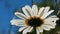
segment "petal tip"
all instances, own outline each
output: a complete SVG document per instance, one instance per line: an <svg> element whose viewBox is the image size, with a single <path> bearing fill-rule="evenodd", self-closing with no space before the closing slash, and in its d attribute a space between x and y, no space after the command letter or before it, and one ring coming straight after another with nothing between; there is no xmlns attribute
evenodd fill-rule
<svg viewBox="0 0 60 34"><path fill-rule="evenodd" d="M15 12L15 15L19 13L20 12Z"/></svg>

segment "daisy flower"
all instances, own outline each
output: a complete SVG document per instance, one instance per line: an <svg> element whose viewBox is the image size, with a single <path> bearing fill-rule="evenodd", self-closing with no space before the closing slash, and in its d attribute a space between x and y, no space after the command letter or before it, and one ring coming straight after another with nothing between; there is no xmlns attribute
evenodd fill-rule
<svg viewBox="0 0 60 34"><path fill-rule="evenodd" d="M33 28L36 27L36 32L37 32L37 34L39 34L40 32L43 32L43 30L49 31L50 29L54 29L56 25L56 23L55 24L56 20L58 20L59 18L58 19L56 15L53 15L53 16L47 16L50 15L51 13L54 12L54 10L49 10L50 9L50 7L42 7L38 9L37 5L33 5L32 8L30 6L26 5L25 7L22 8L23 13L20 13L20 12L15 12L15 14L18 17L22 19L13 19L13 20L11 20L11 23L12 25L16 25L16 26L23 26L23 27L19 28L19 32L24 31L22 32L23 34L27 34L27 32L31 32ZM23 13L24 13L24 14Z"/></svg>

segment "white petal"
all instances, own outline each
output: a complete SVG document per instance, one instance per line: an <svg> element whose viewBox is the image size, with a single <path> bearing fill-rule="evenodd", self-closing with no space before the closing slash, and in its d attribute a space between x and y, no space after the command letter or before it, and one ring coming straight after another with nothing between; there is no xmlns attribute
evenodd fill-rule
<svg viewBox="0 0 60 34"><path fill-rule="evenodd" d="M30 17L30 15L29 15L27 10L26 10L24 6L22 9L24 13L27 17Z"/></svg>
<svg viewBox="0 0 60 34"><path fill-rule="evenodd" d="M49 11L50 7L46 7L44 11L44 15L45 14Z"/></svg>
<svg viewBox="0 0 60 34"><path fill-rule="evenodd" d="M26 28L28 27L21 27L20 29L19 27L19 32L20 32Z"/></svg>
<svg viewBox="0 0 60 34"><path fill-rule="evenodd" d="M27 33L31 27L26 28L23 32L23 34L27 34Z"/></svg>
<svg viewBox="0 0 60 34"><path fill-rule="evenodd" d="M36 16L38 12L38 7L35 5L33 5L32 8L32 10L34 14L34 16Z"/></svg>
<svg viewBox="0 0 60 34"><path fill-rule="evenodd" d="M50 29L50 27L46 25L43 25L43 29L49 31Z"/></svg>
<svg viewBox="0 0 60 34"><path fill-rule="evenodd" d="M34 27L31 27L28 32L31 32L33 28Z"/></svg>
<svg viewBox="0 0 60 34"><path fill-rule="evenodd" d="M42 33L43 31L41 28L40 32Z"/></svg>
<svg viewBox="0 0 60 34"><path fill-rule="evenodd" d="M40 34L39 30L40 29L36 28L37 34Z"/></svg>
<svg viewBox="0 0 60 34"><path fill-rule="evenodd" d="M54 29L56 25L53 24L54 26L48 24L44 24L46 25L53 29Z"/></svg>
<svg viewBox="0 0 60 34"><path fill-rule="evenodd" d="M20 18L25 19L27 18L24 14L17 12L15 12L15 15Z"/></svg>
<svg viewBox="0 0 60 34"><path fill-rule="evenodd" d="M41 32L42 34L43 30L43 27L41 26L42 27L38 27L40 33Z"/></svg>
<svg viewBox="0 0 60 34"><path fill-rule="evenodd" d="M46 14L43 16L45 18L53 12L55 10L52 10L50 11Z"/></svg>
<svg viewBox="0 0 60 34"><path fill-rule="evenodd" d="M48 22L43 23L46 25L49 25L54 27L55 25L56 27L56 23L47 21Z"/></svg>
<svg viewBox="0 0 60 34"><path fill-rule="evenodd" d="M58 18L52 18L50 17L44 20L44 24L49 24L53 26L57 25L56 24L56 20L58 20Z"/></svg>
<svg viewBox="0 0 60 34"><path fill-rule="evenodd" d="M24 26L24 20L14 19L10 21L12 25L20 26Z"/></svg>
<svg viewBox="0 0 60 34"><path fill-rule="evenodd" d="M38 16L42 16L42 14L44 11L44 7L43 7L39 9Z"/></svg>
<svg viewBox="0 0 60 34"><path fill-rule="evenodd" d="M33 12L30 6L26 5L25 7L28 12L29 12L31 16L33 16Z"/></svg>
<svg viewBox="0 0 60 34"><path fill-rule="evenodd" d="M53 18L52 16L47 18L43 21L52 21L50 22L55 21L56 23L56 20L60 19L56 17L55 19L55 17Z"/></svg>
<svg viewBox="0 0 60 34"><path fill-rule="evenodd" d="M47 12L48 14L48 12L50 8L51 7L45 7L45 8L43 12L44 14L42 16L46 15Z"/></svg>
<svg viewBox="0 0 60 34"><path fill-rule="evenodd" d="M41 17L43 19L44 19L54 11L55 10L52 10L48 12Z"/></svg>

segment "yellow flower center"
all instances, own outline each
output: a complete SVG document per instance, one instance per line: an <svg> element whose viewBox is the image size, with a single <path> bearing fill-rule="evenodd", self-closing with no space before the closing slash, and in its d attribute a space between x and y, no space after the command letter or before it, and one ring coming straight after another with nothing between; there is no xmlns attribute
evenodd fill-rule
<svg viewBox="0 0 60 34"><path fill-rule="evenodd" d="M36 27L41 26L44 22L42 21L44 20L39 17L33 16L35 17L31 17L28 19L26 19L25 23L27 24L25 25Z"/></svg>

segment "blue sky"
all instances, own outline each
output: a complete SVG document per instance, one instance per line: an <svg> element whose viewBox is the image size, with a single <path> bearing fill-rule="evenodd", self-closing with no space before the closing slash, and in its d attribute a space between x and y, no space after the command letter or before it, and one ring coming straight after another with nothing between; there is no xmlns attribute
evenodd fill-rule
<svg viewBox="0 0 60 34"><path fill-rule="evenodd" d="M19 9L26 5L30 5L31 6L32 5L32 1L30 0L1 0L0 3L0 34L9 34L10 31L10 34L16 34L16 32L18 29L18 27L16 26L12 26L10 23L10 21L14 16L15 9Z"/></svg>

